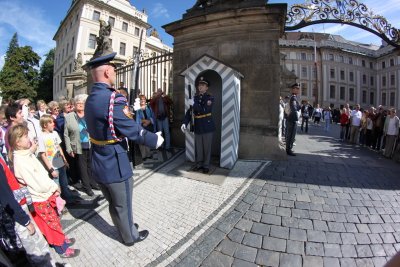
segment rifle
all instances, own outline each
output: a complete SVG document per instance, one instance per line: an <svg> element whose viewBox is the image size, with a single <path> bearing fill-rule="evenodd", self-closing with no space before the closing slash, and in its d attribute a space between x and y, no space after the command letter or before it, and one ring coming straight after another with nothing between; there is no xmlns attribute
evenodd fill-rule
<svg viewBox="0 0 400 267"><path fill-rule="evenodd" d="M193 107L191 104L189 108L191 116L190 127L190 132L194 132L194 118ZM192 97L191 89L191 85L189 83L188 87L188 91L189 99L193 98Z"/></svg>
<svg viewBox="0 0 400 267"><path fill-rule="evenodd" d="M143 30L142 28L140 36L139 47L137 53L135 54L133 71L131 80L133 85L130 91L130 98L129 103L132 108L132 112L134 112L133 107L135 100L138 96L138 92L139 68L140 58L141 52L142 38L143 34ZM129 144L131 160L132 160L132 166L136 166L142 163L142 158L140 152L139 145L134 142L130 140L129 140L128 144Z"/></svg>
<svg viewBox="0 0 400 267"><path fill-rule="evenodd" d="M143 28L141 31L139 43L139 47L137 53L135 53L134 64L131 81L133 85L130 94L131 92L130 99L130 103L132 106L135 100L138 96L138 90L139 84L138 86L139 74L139 66L141 53L141 49L143 33Z"/></svg>

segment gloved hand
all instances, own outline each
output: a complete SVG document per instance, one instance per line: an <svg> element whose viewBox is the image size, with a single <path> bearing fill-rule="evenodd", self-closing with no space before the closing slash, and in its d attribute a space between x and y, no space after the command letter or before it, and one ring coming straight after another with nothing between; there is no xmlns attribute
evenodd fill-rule
<svg viewBox="0 0 400 267"><path fill-rule="evenodd" d="M136 111L140 109L141 108L140 105L140 99L138 98L136 98L134 104L133 105L133 109Z"/></svg>
<svg viewBox="0 0 400 267"><path fill-rule="evenodd" d="M184 134L186 130L186 125L184 124L182 124L181 126L181 130Z"/></svg>
<svg viewBox="0 0 400 267"><path fill-rule="evenodd" d="M161 130L160 132L156 132L156 134L158 137L157 141L156 148L158 148L163 144L164 140L164 139L161 134L162 134Z"/></svg>
<svg viewBox="0 0 400 267"><path fill-rule="evenodd" d="M192 99L188 99L188 103L191 107L192 106L194 105L194 100Z"/></svg>

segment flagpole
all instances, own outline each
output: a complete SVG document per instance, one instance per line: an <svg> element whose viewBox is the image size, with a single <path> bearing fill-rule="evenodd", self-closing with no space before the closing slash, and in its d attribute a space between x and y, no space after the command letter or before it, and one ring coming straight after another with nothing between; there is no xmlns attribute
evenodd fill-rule
<svg viewBox="0 0 400 267"><path fill-rule="evenodd" d="M316 102L315 104L316 106L319 102L319 98L318 81L318 70L317 65L318 67L317 60L317 52L316 45L315 32L314 35L314 59L315 77L315 98Z"/></svg>

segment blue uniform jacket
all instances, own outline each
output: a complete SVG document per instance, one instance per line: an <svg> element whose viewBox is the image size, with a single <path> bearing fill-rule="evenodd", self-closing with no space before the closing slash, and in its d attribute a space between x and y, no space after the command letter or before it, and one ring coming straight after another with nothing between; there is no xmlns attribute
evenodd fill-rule
<svg viewBox="0 0 400 267"><path fill-rule="evenodd" d="M105 145L98 145L92 144L91 150L92 160L92 169L93 177L98 183L107 184L121 182L132 177L133 174L131 165L127 153L127 142L124 141L113 144ZM91 92L86 101L85 108L85 118L90 137L98 141L109 140L113 140L109 126L108 117L110 97L114 89L110 88L107 84L101 83L95 83L92 87ZM149 132L144 129L132 119L127 116L123 111L127 112L126 98L122 95L117 93L115 99L113 117L115 131L117 136L121 138L125 137L139 144L143 144L152 148L156 147L158 137L156 134Z"/></svg>
<svg viewBox="0 0 400 267"><path fill-rule="evenodd" d="M214 98L210 94L196 95L194 98L193 110L194 118L194 134L201 134L213 132L215 131L215 125L212 116L212 110L214 102ZM184 120L184 124L187 125L191 120L191 116L190 112L186 112ZM213 103L210 105L206 105L209 99Z"/></svg>
<svg viewBox="0 0 400 267"><path fill-rule="evenodd" d="M297 99L297 97L296 95L292 95L288 104L290 105L291 112L290 113L287 119L289 121L293 122L298 121L298 112L301 108L301 107Z"/></svg>

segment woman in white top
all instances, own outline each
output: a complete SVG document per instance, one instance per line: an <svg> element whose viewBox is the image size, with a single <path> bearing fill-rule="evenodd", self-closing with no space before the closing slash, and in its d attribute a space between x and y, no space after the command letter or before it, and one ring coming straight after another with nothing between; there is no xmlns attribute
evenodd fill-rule
<svg viewBox="0 0 400 267"><path fill-rule="evenodd" d="M384 135L386 139L386 143L384 153L383 155L388 158L391 158L395 146L397 135L398 137L399 131L399 119L396 115L396 111L393 107L389 112L389 116L387 116L385 121L384 128Z"/></svg>

